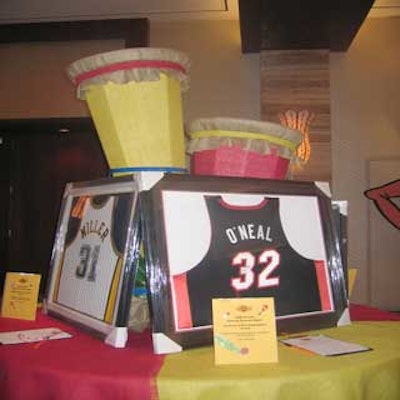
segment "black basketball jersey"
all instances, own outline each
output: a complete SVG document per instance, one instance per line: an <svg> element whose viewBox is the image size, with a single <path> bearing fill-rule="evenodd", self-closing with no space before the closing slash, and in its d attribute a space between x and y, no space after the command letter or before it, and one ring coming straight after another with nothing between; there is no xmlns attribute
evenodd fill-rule
<svg viewBox="0 0 400 400"><path fill-rule="evenodd" d="M211 238L209 250L199 264L185 273L173 277L177 311L177 326L182 329L194 327L212 325L211 300L215 298L250 297L275 297L276 316L284 316L302 313L323 311L330 308L326 266L324 261L317 261L305 258L295 251L290 245L283 230L280 218L278 198L266 198L256 206L237 206L228 204L219 196L205 196L211 227Z"/></svg>

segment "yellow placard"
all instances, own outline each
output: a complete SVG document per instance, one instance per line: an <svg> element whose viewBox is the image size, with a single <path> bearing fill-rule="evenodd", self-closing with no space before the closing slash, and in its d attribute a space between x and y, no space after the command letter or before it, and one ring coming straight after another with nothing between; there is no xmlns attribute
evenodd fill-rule
<svg viewBox="0 0 400 400"><path fill-rule="evenodd" d="M12 272L7 272L6 276L3 293L1 312L2 317L30 320L35 320L38 303L38 298L41 275L35 274Z"/></svg>
<svg viewBox="0 0 400 400"><path fill-rule="evenodd" d="M212 303L213 317L213 329L215 361L216 364L239 364L262 363L278 362L277 342L274 303L274 298L236 298L234 299L213 299Z"/></svg>
<svg viewBox="0 0 400 400"><path fill-rule="evenodd" d="M349 295L348 293L349 298L351 297L356 279L358 270L355 268L349 268L348 271L348 285Z"/></svg>

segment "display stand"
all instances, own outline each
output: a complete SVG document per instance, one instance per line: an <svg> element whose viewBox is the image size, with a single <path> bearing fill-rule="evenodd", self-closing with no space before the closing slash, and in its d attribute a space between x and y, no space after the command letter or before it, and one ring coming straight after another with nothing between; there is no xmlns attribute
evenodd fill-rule
<svg viewBox="0 0 400 400"><path fill-rule="evenodd" d="M116 327L112 329L112 330L105 338L104 342L109 345L116 348L122 348L126 347L126 345L128 338L128 328L126 327Z"/></svg>

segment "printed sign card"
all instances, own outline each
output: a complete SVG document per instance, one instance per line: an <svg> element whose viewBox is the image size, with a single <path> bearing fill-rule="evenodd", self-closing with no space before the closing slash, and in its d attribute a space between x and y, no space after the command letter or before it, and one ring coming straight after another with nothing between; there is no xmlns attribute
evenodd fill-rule
<svg viewBox="0 0 400 400"><path fill-rule="evenodd" d="M35 274L12 272L7 272L5 280L1 312L2 317L29 320L35 320L38 303L38 298L41 275Z"/></svg>
<svg viewBox="0 0 400 400"><path fill-rule="evenodd" d="M212 303L213 315L213 326L215 361L216 364L241 364L278 362L275 315L274 302L273 298L261 298L255 298L213 299Z"/></svg>
<svg viewBox="0 0 400 400"><path fill-rule="evenodd" d="M44 328L40 329L26 330L6 332L0 333L0 344L4 345L13 344L21 344L26 343L39 342L49 340L64 339L73 337L72 335L57 328L51 327L53 328Z"/></svg>
<svg viewBox="0 0 400 400"><path fill-rule="evenodd" d="M335 356L367 351L371 350L371 348L361 345L325 336L326 335L306 335L294 338L284 339L280 340L285 345L302 349L309 351L315 354L326 356Z"/></svg>

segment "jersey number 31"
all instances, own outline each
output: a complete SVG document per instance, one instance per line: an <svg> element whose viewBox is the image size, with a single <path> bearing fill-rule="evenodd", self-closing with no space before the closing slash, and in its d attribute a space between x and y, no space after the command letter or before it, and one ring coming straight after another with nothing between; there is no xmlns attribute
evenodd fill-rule
<svg viewBox="0 0 400 400"><path fill-rule="evenodd" d="M80 263L76 269L76 276L82 279L86 278L88 282L89 281L94 282L96 277L96 268L99 254L100 250L100 245L93 246L87 245L82 245L80 249Z"/></svg>

